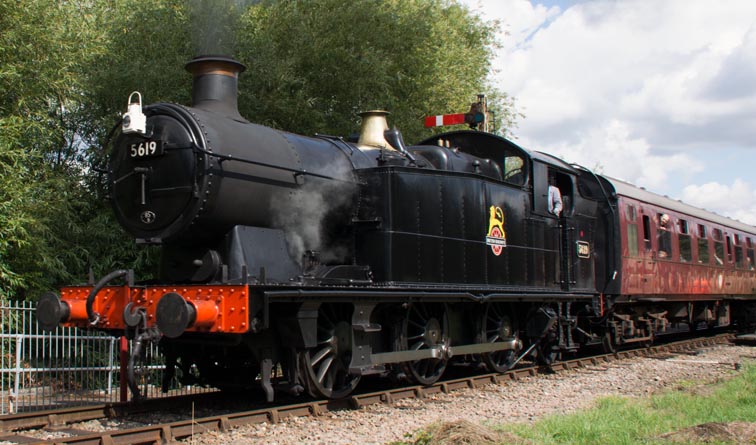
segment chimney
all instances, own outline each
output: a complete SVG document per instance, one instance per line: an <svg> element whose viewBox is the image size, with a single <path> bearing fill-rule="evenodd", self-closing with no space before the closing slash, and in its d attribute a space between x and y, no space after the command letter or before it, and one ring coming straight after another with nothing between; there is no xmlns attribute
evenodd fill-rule
<svg viewBox="0 0 756 445"><path fill-rule="evenodd" d="M238 82L238 75L246 69L244 65L229 56L215 55L197 56L184 66L193 75L192 97L192 106L201 109L215 112L236 120L246 121L239 113L237 104Z"/></svg>

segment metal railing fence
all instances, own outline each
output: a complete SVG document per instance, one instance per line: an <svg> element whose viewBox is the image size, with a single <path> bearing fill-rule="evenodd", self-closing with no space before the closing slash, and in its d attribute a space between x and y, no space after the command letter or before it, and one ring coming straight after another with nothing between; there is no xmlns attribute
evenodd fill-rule
<svg viewBox="0 0 756 445"><path fill-rule="evenodd" d="M29 411L80 405L121 401L120 378L120 338L98 332L72 328L58 328L55 332L47 333L41 330L36 321L34 303L5 301L0 300L0 415ZM160 395L160 385L165 361L155 345L151 344L145 352L144 367L140 387L144 396L155 397ZM175 380L171 386L171 395L204 390L200 388L182 388Z"/></svg>

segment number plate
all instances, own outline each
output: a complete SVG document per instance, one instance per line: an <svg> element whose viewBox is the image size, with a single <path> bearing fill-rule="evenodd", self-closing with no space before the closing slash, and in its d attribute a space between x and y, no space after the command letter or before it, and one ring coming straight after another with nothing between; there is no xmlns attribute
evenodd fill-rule
<svg viewBox="0 0 756 445"><path fill-rule="evenodd" d="M129 147L129 154L131 158L145 158L159 156L164 153L162 140L142 140L142 141L130 144Z"/></svg>

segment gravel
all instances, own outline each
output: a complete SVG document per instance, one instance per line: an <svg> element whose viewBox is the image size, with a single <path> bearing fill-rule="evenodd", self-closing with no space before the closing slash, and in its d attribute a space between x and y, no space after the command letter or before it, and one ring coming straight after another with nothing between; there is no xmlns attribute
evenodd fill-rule
<svg viewBox="0 0 756 445"><path fill-rule="evenodd" d="M548 375L539 375L497 385L492 384L474 389L465 389L446 394L433 395L424 400L400 400L391 405L375 405L354 411L340 411L327 414L319 418L290 418L276 424L264 424L244 426L225 433L210 432L197 435L183 442L199 445L266 443L271 445L318 444L379 444L406 439L416 430L436 422L469 421L475 423L487 423L532 422L546 415L571 412L589 407L599 398L611 395L640 397L679 386L681 382L694 382L701 385L730 378L738 373L738 365L756 361L756 348L745 346L715 346L690 355L668 355L655 358L635 358Z"/></svg>
<svg viewBox="0 0 756 445"><path fill-rule="evenodd" d="M413 399L400 400L391 405L373 405L357 410L347 410L328 413L316 419L310 417L288 418L276 424L247 425L225 432L198 432L192 437L180 442L195 445L238 445L256 443L275 445L316 444L384 444L391 441L408 440L412 433L433 423L448 422L470 422L474 424L531 423L546 415L572 412L592 406L598 398L613 395L640 397L679 387L681 383L700 385L697 391L706 392L704 385L736 376L741 364L756 363L756 348L747 346L719 345L688 354L666 354L653 358L639 357L551 374L541 374L514 381L432 395L423 400ZM99 431L139 427L139 423L111 419L104 421L99 420L71 424L72 429ZM68 436L65 432L38 431L22 433L44 440ZM144 421L151 424L177 420L172 413L155 413Z"/></svg>

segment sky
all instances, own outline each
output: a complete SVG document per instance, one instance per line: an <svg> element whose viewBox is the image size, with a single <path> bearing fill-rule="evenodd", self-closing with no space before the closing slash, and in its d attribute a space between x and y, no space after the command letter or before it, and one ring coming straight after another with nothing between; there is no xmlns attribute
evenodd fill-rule
<svg viewBox="0 0 756 445"><path fill-rule="evenodd" d="M515 142L528 149L551 153L571 163L576 163L670 197L756 226L756 0L461 0L484 19L500 21L500 43L492 76L497 87L515 97L517 110L526 116L519 120Z"/></svg>

